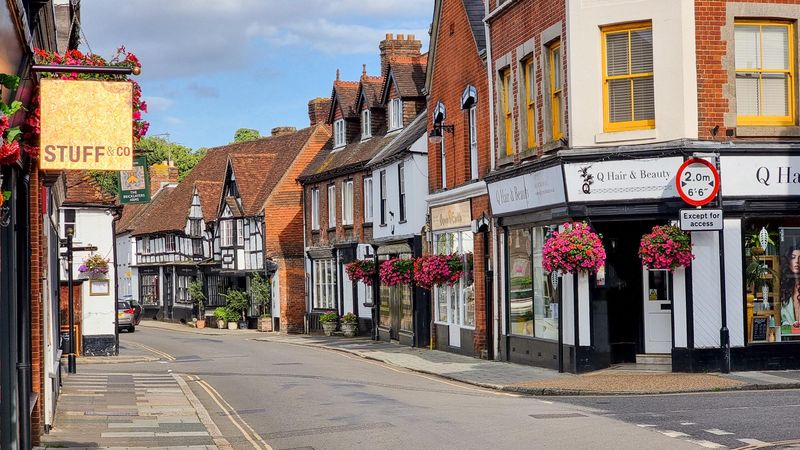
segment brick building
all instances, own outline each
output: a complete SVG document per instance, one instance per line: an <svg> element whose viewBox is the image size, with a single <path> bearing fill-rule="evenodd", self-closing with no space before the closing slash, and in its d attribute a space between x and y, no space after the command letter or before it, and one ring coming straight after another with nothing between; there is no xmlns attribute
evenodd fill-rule
<svg viewBox="0 0 800 450"><path fill-rule="evenodd" d="M650 1L603 2L568 0L561 2L521 1L491 2L487 18L494 132L495 163L487 182L498 234L494 244L499 258L497 305L502 323L497 349L502 359L579 372L623 362L649 361L670 364L674 371L704 371L724 367L728 344L733 368L795 367L800 299L795 293L791 258L800 241L795 219L797 189L792 181L797 140L796 47L795 29L800 11L798 2L746 1ZM694 155L710 159L720 172L721 194L711 203L724 211L723 231L695 231L691 234L693 262L672 272L643 266L638 254L640 238L655 226L677 223L681 209L690 207L681 197L675 178L681 164ZM586 221L601 235L608 259L598 273L550 274L542 268L542 245L561 224L573 220ZM773 269L754 274L746 268L766 265Z"/></svg>
<svg viewBox="0 0 800 450"><path fill-rule="evenodd" d="M425 84L427 99L429 144L428 153L429 194L427 198L430 219L429 228L431 233L430 252L437 254L462 254L467 268L464 278L454 286L441 286L432 292L435 324L433 332L435 348L480 357L493 357L492 348L493 334L489 242L489 227L490 209L484 177L492 166L490 130L490 107L492 96L488 88L486 59L487 50L484 24L485 6L482 0L440 0L435 2L429 58Z"/></svg>

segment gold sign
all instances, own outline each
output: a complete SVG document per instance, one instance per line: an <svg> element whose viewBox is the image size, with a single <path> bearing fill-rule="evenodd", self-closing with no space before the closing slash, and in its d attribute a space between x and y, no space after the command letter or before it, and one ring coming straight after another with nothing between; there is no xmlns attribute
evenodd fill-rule
<svg viewBox="0 0 800 450"><path fill-rule="evenodd" d="M41 83L40 91L41 105L41 145L40 168L44 170L95 170L118 171L132 169L133 142L132 117L132 86L130 82L115 81L59 80L44 79Z"/></svg>
<svg viewBox="0 0 800 450"><path fill-rule="evenodd" d="M470 200L444 206L431 208L431 221L432 231L444 229L469 227L471 223Z"/></svg>

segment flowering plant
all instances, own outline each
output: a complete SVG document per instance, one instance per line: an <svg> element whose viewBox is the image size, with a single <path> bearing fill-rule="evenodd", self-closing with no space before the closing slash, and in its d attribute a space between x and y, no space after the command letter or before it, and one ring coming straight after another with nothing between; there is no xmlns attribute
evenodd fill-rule
<svg viewBox="0 0 800 450"><path fill-rule="evenodd" d="M581 271L588 272L595 272L605 264L606 255L600 236L592 231L587 223L575 222L571 224L563 223L564 230L560 232L554 232L544 245L542 250L543 256L542 266L546 272L558 271L564 274Z"/></svg>
<svg viewBox="0 0 800 450"><path fill-rule="evenodd" d="M14 163L19 158L22 138L22 131L19 126L11 127L11 119L16 113L22 109L22 103L19 101L13 101L7 104L0 99L0 163L5 165ZM19 87L20 78L14 75L0 74L0 94L2 94L2 89L15 90Z"/></svg>
<svg viewBox="0 0 800 450"><path fill-rule="evenodd" d="M106 274L109 270L109 260L98 254L92 254L85 259L78 270L82 273L87 273L91 276L97 276Z"/></svg>
<svg viewBox="0 0 800 450"><path fill-rule="evenodd" d="M393 258L381 263L379 270L380 281L383 285L392 286L399 284L411 284L413 279L414 265L414 261L410 259Z"/></svg>
<svg viewBox="0 0 800 450"><path fill-rule="evenodd" d="M451 286L458 282L464 271L464 264L461 255L455 254L450 255L431 255L418 257L414 262L414 280L418 286L428 289L434 286L442 285L446 284Z"/></svg>
<svg viewBox="0 0 800 450"><path fill-rule="evenodd" d="M375 263L373 261L365 260L356 260L344 266L350 281L357 282L361 281L368 286L372 285L374 276L377 272Z"/></svg>
<svg viewBox="0 0 800 450"><path fill-rule="evenodd" d="M655 226L650 233L643 236L640 243L639 254L643 265L651 269L664 269L672 271L679 267L688 267L691 263L694 257L691 251L691 244L690 237L688 233L675 226L669 225Z"/></svg>

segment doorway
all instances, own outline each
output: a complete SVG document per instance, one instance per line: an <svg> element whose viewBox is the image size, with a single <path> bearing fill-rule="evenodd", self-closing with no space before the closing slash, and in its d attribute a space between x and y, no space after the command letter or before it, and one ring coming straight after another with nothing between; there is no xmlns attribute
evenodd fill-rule
<svg viewBox="0 0 800 450"><path fill-rule="evenodd" d="M671 322L672 304L672 290L671 275L669 271L663 270L642 268L643 292L644 332L644 353L651 354L664 354L671 353L672 345L672 326Z"/></svg>

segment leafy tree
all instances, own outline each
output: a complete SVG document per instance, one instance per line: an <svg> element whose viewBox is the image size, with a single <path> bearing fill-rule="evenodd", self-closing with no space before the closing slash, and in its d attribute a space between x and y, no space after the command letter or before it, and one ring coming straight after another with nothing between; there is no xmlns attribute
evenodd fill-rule
<svg viewBox="0 0 800 450"><path fill-rule="evenodd" d="M221 294L226 300L226 306L229 310L234 311L238 314L240 314L242 321L246 319L245 313L249 306L249 301L245 292L235 289L230 289L226 294Z"/></svg>
<svg viewBox="0 0 800 450"><path fill-rule="evenodd" d="M245 128L241 128L236 131L234 137L234 143L243 142L261 138L260 132L255 129Z"/></svg>
<svg viewBox="0 0 800 450"><path fill-rule="evenodd" d="M271 288L269 279L263 277L260 273L256 272L251 278L250 289L251 294L254 304L258 305L261 312L261 317L267 317L271 316Z"/></svg>

